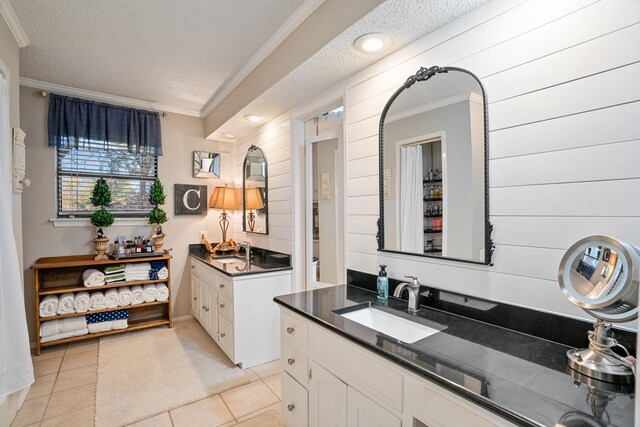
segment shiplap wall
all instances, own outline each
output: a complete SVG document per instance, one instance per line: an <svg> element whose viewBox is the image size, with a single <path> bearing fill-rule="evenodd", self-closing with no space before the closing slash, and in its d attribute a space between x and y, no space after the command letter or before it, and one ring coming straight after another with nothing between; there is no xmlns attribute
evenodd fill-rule
<svg viewBox="0 0 640 427"><path fill-rule="evenodd" d="M291 143L290 120L286 118L265 126L255 135L233 147L233 174L234 186L242 189L243 163L249 147L254 144L263 150L267 160L268 174L268 235L243 232L241 212L234 212L233 217L233 236L238 241L250 241L252 245L289 254L292 254L292 231L291 162Z"/></svg>
<svg viewBox="0 0 640 427"><path fill-rule="evenodd" d="M610 234L640 246L640 42L640 0L541 0L519 1L493 0L475 11L404 48L347 80L346 94L346 130L348 157L348 268L377 273L377 264L386 263L391 277L399 278L408 274L417 275L423 284L588 320L587 314L568 303L559 290L556 271L564 251L579 238L594 234ZM494 267L377 253L375 236L378 213L378 116L388 98L403 81L421 66L461 66L475 73L485 86L489 103L490 152L489 171L490 219L494 226L493 238L496 245Z"/></svg>

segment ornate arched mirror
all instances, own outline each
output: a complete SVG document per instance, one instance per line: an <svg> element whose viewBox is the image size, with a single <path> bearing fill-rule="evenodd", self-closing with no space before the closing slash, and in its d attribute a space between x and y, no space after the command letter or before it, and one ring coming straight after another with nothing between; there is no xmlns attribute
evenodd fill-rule
<svg viewBox="0 0 640 427"><path fill-rule="evenodd" d="M454 67L433 67L419 69L389 99L383 110L380 121L379 141L380 213L378 243L378 250L417 256L432 257L485 264L490 264L493 250L491 239L491 226L488 219L488 144L487 101L484 89L478 78L467 70Z"/></svg>
<svg viewBox="0 0 640 427"><path fill-rule="evenodd" d="M267 161L263 151L253 144L247 152L243 165L243 185L242 189L243 197L243 230L246 232L260 234L268 234L268 172Z"/></svg>

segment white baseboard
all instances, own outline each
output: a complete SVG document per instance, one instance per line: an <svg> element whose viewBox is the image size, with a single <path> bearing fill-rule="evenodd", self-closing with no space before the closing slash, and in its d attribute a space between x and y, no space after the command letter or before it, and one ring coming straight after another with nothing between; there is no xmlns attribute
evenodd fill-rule
<svg viewBox="0 0 640 427"><path fill-rule="evenodd" d="M9 426L13 421L18 411L24 402L28 393L30 389L30 385L24 389L20 391L5 397L0 398L0 426Z"/></svg>

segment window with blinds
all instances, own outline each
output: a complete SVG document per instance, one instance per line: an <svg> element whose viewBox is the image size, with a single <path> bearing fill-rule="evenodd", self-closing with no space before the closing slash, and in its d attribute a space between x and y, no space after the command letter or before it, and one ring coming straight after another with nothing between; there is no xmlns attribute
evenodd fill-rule
<svg viewBox="0 0 640 427"><path fill-rule="evenodd" d="M103 149L104 143L95 144L85 143L79 148L57 148L58 217L89 217L95 209L90 201L93 188L98 178L105 178L111 191L112 203L109 209L116 217L145 217L152 208L148 201L149 193L152 183L157 177L157 157L128 152L126 144L110 143L108 150Z"/></svg>

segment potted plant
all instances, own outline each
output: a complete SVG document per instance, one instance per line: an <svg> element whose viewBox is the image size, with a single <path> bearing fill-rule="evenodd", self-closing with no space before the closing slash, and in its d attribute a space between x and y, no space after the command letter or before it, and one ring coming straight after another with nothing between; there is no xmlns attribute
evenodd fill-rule
<svg viewBox="0 0 640 427"><path fill-rule="evenodd" d="M98 228L97 235L94 239L97 254L95 260L109 259L106 254L109 239L106 237L103 229L112 225L114 221L113 215L106 208L110 206L111 202L111 193L107 184L103 178L99 178L94 186L91 199L92 206L99 207L90 217L90 223Z"/></svg>
<svg viewBox="0 0 640 427"><path fill-rule="evenodd" d="M163 241L165 234L163 233L161 224L167 222L168 218L166 212L159 206L165 204L166 198L163 186L160 180L156 179L152 185L150 192L149 201L154 207L149 214L149 224L153 224L157 225L156 229L152 237L152 241L154 246L154 251L156 252L160 251L163 245Z"/></svg>

